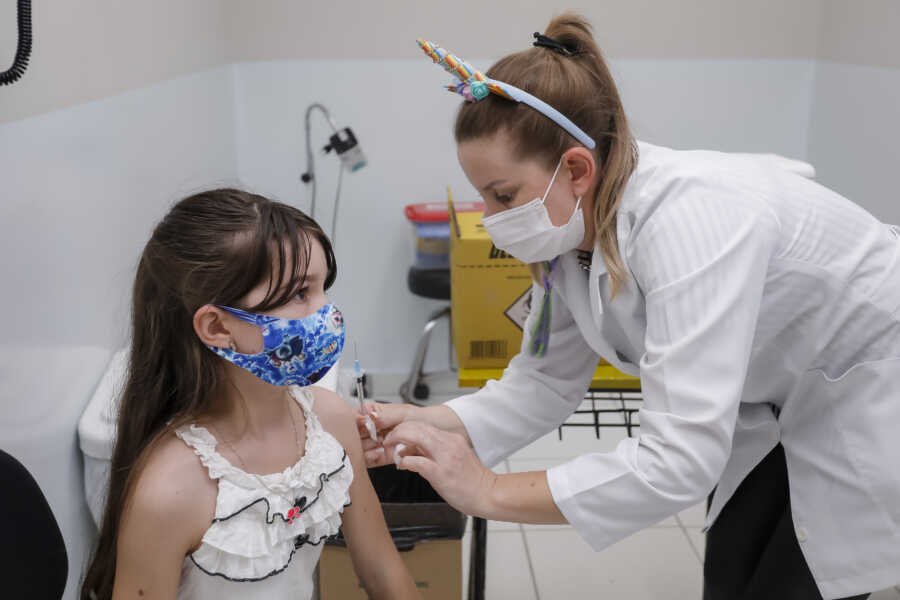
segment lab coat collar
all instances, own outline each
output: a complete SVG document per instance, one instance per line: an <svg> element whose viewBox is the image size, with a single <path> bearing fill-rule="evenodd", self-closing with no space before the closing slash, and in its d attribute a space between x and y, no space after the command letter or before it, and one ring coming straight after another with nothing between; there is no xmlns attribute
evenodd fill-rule
<svg viewBox="0 0 900 600"><path fill-rule="evenodd" d="M599 246L595 244L588 282L590 304L593 321L603 340L612 346L613 352L603 356L616 368L628 374L638 375L640 360L644 352L643 328L646 323L644 297L629 267L627 258L629 243L641 222L637 215L644 193L644 186L655 169L655 156L660 148L638 141L639 157L638 162L626 186L617 211L616 230L620 257L624 267L625 277L615 299L610 299L611 289L608 270ZM569 268L579 268L577 264Z"/></svg>

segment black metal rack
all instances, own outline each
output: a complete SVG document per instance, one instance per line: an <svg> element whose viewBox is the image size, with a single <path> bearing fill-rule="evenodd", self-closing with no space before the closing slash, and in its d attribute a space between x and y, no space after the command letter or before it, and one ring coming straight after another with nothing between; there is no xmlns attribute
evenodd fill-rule
<svg viewBox="0 0 900 600"><path fill-rule="evenodd" d="M636 390L626 390L605 389L601 390L588 390L581 405L558 429L558 435L561 442L563 438L563 428L572 427L576 428L589 427L594 429L595 435L599 440L601 428L625 427L628 437L633 437L633 430L640 426L638 416L642 399L641 392Z"/></svg>

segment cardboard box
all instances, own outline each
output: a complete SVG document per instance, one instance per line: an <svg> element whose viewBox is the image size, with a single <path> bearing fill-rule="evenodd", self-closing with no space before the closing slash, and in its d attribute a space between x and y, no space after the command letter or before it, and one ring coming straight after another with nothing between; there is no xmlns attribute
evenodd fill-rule
<svg viewBox="0 0 900 600"><path fill-rule="evenodd" d="M530 310L532 278L528 266L495 247L481 222L481 214L474 212L456 212L451 209L451 236L450 247L452 334L460 369L505 368L511 358L520 351L524 323Z"/></svg>
<svg viewBox="0 0 900 600"><path fill-rule="evenodd" d="M462 553L461 540L457 539L419 541L411 550L399 553L410 573L423 600L458 600L462 599ZM362 587L354 571L348 548L327 545L323 550L319 566L319 600L367 600L368 596Z"/></svg>
<svg viewBox="0 0 900 600"><path fill-rule="evenodd" d="M443 501L427 481L414 472L397 470L394 465L368 469L368 474L381 504L385 520L395 545L414 580L423 600L459 600L462 596L462 552L461 539L465 531L467 517ZM319 565L318 600L365 600L367 596L354 572L349 552L344 546L345 540L340 535L326 543Z"/></svg>

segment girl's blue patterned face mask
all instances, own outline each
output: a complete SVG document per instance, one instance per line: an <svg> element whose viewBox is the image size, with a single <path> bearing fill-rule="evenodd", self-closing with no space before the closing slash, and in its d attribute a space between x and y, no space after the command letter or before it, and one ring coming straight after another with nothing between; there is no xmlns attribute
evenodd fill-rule
<svg viewBox="0 0 900 600"><path fill-rule="evenodd" d="M280 386L292 385L307 386L319 381L335 363L340 355L344 344L344 326L342 314L333 304L326 304L314 314L301 319L288 319L252 313L230 307L218 306L244 321L259 326L263 335L263 350L255 354L243 354L231 349L208 346L215 353L236 365L245 369L269 384Z"/></svg>

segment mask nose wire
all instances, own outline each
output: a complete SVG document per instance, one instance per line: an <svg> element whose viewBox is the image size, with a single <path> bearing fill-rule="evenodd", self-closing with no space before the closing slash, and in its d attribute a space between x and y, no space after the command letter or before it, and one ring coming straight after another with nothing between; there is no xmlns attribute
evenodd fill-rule
<svg viewBox="0 0 900 600"><path fill-rule="evenodd" d="M541 200L542 204L545 203L547 195L554 182L562 163L562 157L561 157L551 178L550 182L547 187Z"/></svg>

